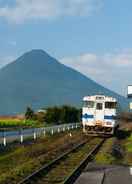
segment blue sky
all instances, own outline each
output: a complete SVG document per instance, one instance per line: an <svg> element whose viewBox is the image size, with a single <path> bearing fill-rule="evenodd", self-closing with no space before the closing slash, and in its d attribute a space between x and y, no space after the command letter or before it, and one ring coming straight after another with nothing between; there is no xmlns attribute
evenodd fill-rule
<svg viewBox="0 0 132 184"><path fill-rule="evenodd" d="M130 0L123 1L119 0L64 0L0 0L0 67L13 60L25 52L34 49L43 49L66 65L74 68L107 87L121 94L125 95L127 86L128 84L132 84L132 74L131 76L132 60L132 1Z"/></svg>

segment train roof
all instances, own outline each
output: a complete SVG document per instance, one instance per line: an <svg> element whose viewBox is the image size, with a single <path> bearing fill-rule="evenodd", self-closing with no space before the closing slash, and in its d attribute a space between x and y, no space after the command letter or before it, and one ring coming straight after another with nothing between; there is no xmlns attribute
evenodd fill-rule
<svg viewBox="0 0 132 184"><path fill-rule="evenodd" d="M99 100L104 101L117 102L116 98L110 97L112 96L98 95L95 95L91 96L87 96L83 97L83 101L94 101Z"/></svg>

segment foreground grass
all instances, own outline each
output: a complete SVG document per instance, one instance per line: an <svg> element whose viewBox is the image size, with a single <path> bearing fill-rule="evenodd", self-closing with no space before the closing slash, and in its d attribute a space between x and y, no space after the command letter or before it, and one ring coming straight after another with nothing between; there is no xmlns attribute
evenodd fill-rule
<svg viewBox="0 0 132 184"><path fill-rule="evenodd" d="M101 164L112 164L113 163L115 159L114 158L111 154L112 147L114 139L115 138L111 138L109 139L104 143L102 148L96 156L95 159L96 163Z"/></svg>
<svg viewBox="0 0 132 184"><path fill-rule="evenodd" d="M112 138L108 139L104 144L102 148L96 156L95 159L96 163L103 164L119 164L128 165L132 165L132 134L129 134L131 135L127 137L122 139ZM113 147L115 146L116 150L116 151L113 152ZM118 145L116 146L114 145Z"/></svg>
<svg viewBox="0 0 132 184"><path fill-rule="evenodd" d="M125 140L123 144L126 152L125 157L126 162L130 164L131 166L132 164L132 133L131 136L126 139L126 142Z"/></svg>
<svg viewBox="0 0 132 184"><path fill-rule="evenodd" d="M73 131L72 133L72 137L70 137L68 131L67 133L63 133L57 134L53 136L47 136L46 138L42 138L35 143L25 144L21 146L17 146L12 149L12 148L6 152L5 153L1 153L0 158L0 174L1 172L0 179L0 184L13 184L18 183L19 180L28 175L34 171L38 168L39 168L43 165L50 162L50 161L62 152L63 153L65 149L69 148L69 147L74 145L72 144L76 144L80 141L82 141L83 137L82 133L79 131Z"/></svg>
<svg viewBox="0 0 132 184"><path fill-rule="evenodd" d="M131 136L127 138L125 145L126 149L127 152L132 153L132 133Z"/></svg>

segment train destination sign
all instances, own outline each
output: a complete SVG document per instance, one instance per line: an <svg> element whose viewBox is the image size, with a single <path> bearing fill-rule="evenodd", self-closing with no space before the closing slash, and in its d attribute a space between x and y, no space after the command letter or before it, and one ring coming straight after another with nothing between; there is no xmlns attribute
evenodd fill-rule
<svg viewBox="0 0 132 184"><path fill-rule="evenodd" d="M127 94L128 98L132 98L132 85L128 85L128 87Z"/></svg>

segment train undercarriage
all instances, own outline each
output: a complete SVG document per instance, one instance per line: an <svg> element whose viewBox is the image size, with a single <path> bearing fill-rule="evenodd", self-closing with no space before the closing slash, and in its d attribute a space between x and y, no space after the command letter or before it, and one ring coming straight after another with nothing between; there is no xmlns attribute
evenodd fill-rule
<svg viewBox="0 0 132 184"><path fill-rule="evenodd" d="M97 126L99 125L94 126L90 126L86 125L87 126L83 126L83 132L86 134L96 136L110 136L114 135L119 126L118 124L116 127L111 127Z"/></svg>

